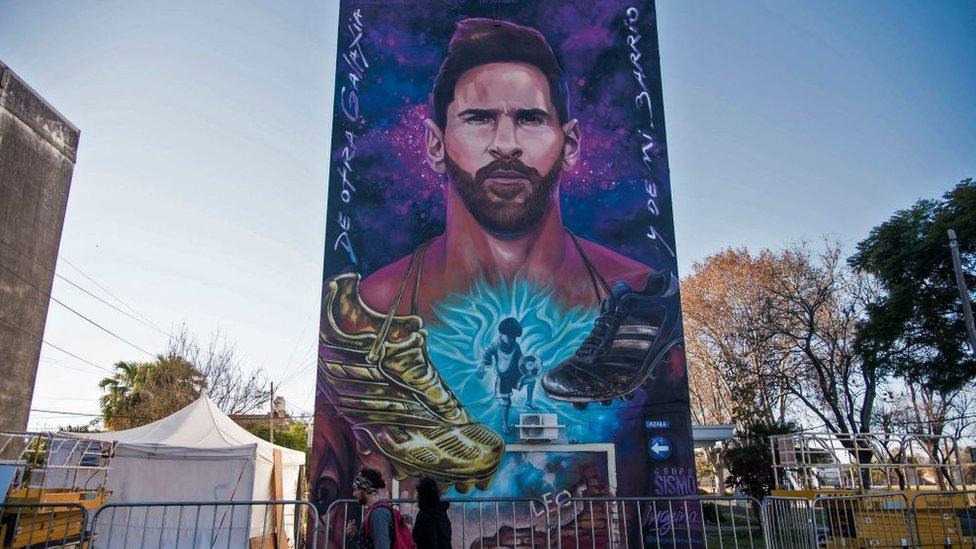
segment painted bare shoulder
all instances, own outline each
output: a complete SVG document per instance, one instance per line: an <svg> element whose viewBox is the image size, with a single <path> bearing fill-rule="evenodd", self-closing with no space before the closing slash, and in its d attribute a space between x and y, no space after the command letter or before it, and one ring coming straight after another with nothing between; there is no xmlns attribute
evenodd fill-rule
<svg viewBox="0 0 976 549"><path fill-rule="evenodd" d="M391 306L410 265L410 255L399 259L368 276L359 283L359 296L373 311L389 312ZM410 305L409 301L404 300L400 302L399 313L408 312Z"/></svg>
<svg viewBox="0 0 976 549"><path fill-rule="evenodd" d="M639 289L643 289L647 276L658 271L651 267L629 258L599 244L580 238L580 243L585 252L598 271L611 285L618 281L624 281L632 287Z"/></svg>
<svg viewBox="0 0 976 549"><path fill-rule="evenodd" d="M359 287L360 296L364 303L374 310L381 312L388 312L397 292L407 273L411 257L408 255L379 269L361 281ZM405 298L400 305L398 313L407 313L409 309L409 301Z"/></svg>

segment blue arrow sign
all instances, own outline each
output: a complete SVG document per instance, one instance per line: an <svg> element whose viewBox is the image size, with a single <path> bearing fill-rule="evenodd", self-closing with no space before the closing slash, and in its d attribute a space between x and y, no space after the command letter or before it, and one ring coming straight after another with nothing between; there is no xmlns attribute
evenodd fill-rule
<svg viewBox="0 0 976 549"><path fill-rule="evenodd" d="M671 442L666 438L662 436L653 436L649 442L648 447L651 457L658 461L666 460L671 454Z"/></svg>

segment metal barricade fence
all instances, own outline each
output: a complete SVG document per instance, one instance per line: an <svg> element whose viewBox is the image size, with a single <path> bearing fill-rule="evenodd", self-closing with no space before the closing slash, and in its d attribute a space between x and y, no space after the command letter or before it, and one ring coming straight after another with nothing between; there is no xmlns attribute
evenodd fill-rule
<svg viewBox="0 0 976 549"><path fill-rule="evenodd" d="M911 506L914 516L916 540L920 547L976 547L976 491L942 491L917 493L913 498Z"/></svg>
<svg viewBox="0 0 976 549"><path fill-rule="evenodd" d="M447 513L452 525L454 547L485 549L516 547L523 548L550 548L551 519L550 506L540 498L445 498L441 501L449 503ZM330 504L321 520L324 545L324 549L355 547L353 540L345 537L344 532L345 525L351 520L357 524L357 531L363 519L364 508L355 500L341 499ZM396 505L408 523L412 525L418 511L416 499L390 499L390 503Z"/></svg>
<svg viewBox="0 0 976 549"><path fill-rule="evenodd" d="M556 504L555 538L554 543L557 548L638 548L713 547L722 549L759 548L765 547L759 513L761 506L757 500L749 497L691 496L667 498L616 497L572 497Z"/></svg>
<svg viewBox="0 0 976 549"><path fill-rule="evenodd" d="M769 496L761 504L753 498L715 496L663 498L619 497L568 497L551 501L538 498L445 498L453 527L455 547L486 549L506 547L575 549L590 548L672 547L803 549L850 547L892 548L897 547L976 547L976 491L919 492L909 501L904 493L820 496L815 499ZM364 509L354 500L335 500L321 517L309 501L282 501L110 503L92 512L79 503L0 505L0 547L56 548L75 547L80 549L201 547L266 549L347 547L352 543L336 525L362 521ZM410 523L418 513L416 500L391 500Z"/></svg>
<svg viewBox="0 0 976 549"><path fill-rule="evenodd" d="M317 512L310 502L298 500L263 501L111 503L102 506L92 514L89 549L167 548L244 548L259 549L314 548L317 537Z"/></svg>
<svg viewBox="0 0 976 549"><path fill-rule="evenodd" d="M911 513L906 496L902 493L881 493L873 494L842 496L819 496L813 502L814 529L818 537L818 542L829 547L853 547L896 548L916 546L916 541Z"/></svg>
<svg viewBox="0 0 976 549"><path fill-rule="evenodd" d="M768 496L763 499L762 510L763 538L768 549L814 549L818 547L818 537L812 504L809 499L797 497Z"/></svg>
<svg viewBox="0 0 976 549"><path fill-rule="evenodd" d="M44 548L81 547L85 540L88 521L88 510L83 505L76 503L50 504L34 504L0 503L0 548Z"/></svg>

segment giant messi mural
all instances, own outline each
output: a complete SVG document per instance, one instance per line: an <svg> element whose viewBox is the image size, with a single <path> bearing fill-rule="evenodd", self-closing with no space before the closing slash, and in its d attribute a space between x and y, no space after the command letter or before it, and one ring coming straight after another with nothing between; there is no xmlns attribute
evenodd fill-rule
<svg viewBox="0 0 976 549"><path fill-rule="evenodd" d="M650 0L341 0L312 474L314 497L321 510L333 499L351 496L353 475L365 464L382 470L408 496L415 477L432 476L449 495L505 496L678 496L696 492L654 6ZM548 444L521 440L517 426L525 413L556 414L560 436Z"/></svg>

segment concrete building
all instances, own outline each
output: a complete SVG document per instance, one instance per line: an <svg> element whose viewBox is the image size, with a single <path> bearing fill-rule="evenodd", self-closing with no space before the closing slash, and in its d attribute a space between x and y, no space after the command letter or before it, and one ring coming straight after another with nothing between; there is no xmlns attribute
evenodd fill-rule
<svg viewBox="0 0 976 549"><path fill-rule="evenodd" d="M79 139L79 131L4 64L0 61L0 429L26 430L37 369L71 180Z"/></svg>

